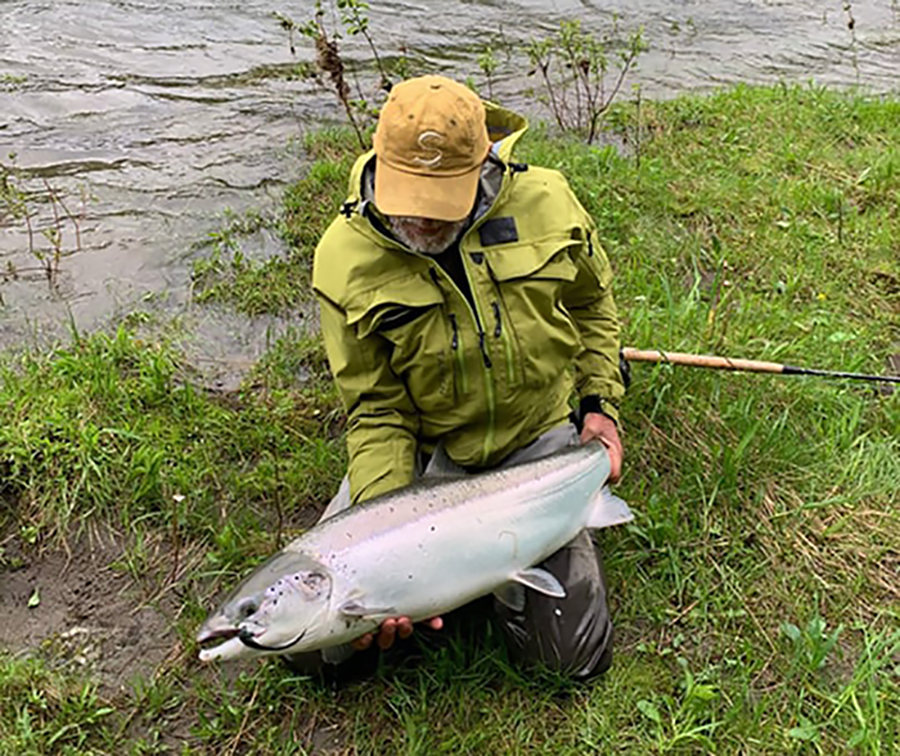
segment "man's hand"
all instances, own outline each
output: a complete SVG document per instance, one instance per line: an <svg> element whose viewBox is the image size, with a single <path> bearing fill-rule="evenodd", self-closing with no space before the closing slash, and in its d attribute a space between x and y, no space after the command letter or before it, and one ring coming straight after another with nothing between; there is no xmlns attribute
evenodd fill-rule
<svg viewBox="0 0 900 756"><path fill-rule="evenodd" d="M377 644L383 651L388 649L393 645L396 635L405 640L413 633L413 624L409 617L387 618L382 624L377 635ZM352 648L360 651L369 648L376 639L376 635L372 633L367 633L351 643ZM443 621L441 617L436 617L424 622L433 630L441 630L443 626Z"/></svg>
<svg viewBox="0 0 900 756"><path fill-rule="evenodd" d="M616 483L620 479L623 457L623 449L615 422L609 417L601 413L587 413L584 418L580 439L583 444L591 440L599 440L607 449L610 461L610 474L609 479L610 483Z"/></svg>

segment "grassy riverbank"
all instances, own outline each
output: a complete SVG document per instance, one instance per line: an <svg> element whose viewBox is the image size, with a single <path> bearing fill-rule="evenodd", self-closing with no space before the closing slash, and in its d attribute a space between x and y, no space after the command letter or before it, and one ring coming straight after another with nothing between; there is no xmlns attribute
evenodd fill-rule
<svg viewBox="0 0 900 756"><path fill-rule="evenodd" d="M275 345L235 395L205 391L171 344L145 342L124 329L113 336L85 336L63 351L9 362L0 385L2 635L14 651L0 656L0 754L589 753L894 753L900 744L900 397L861 384L636 365L623 413L628 468L618 491L637 511L635 524L601 533L617 628L617 658L607 677L587 688L509 668L496 638L432 651L426 663L334 690L294 677L277 663L201 668L191 638L217 590L314 519L339 480L343 458L341 415L316 337L294 333ZM745 88L619 109L611 120L630 154L551 140L537 131L524 143L519 158L563 169L599 225L615 270L626 345L757 358L828 369L883 372L887 356L900 352L900 104L805 88ZM238 255L239 236L226 236L196 271L201 295L247 312L285 312L306 298L311 246L340 201L352 142L332 132L309 142L319 162L286 196L285 230L295 247L287 258L257 264Z"/></svg>

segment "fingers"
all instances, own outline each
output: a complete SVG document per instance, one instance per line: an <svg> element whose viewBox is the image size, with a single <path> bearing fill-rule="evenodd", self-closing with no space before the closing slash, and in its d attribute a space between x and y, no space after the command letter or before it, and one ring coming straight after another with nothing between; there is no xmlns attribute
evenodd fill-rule
<svg viewBox="0 0 900 756"><path fill-rule="evenodd" d="M617 483L621 477L622 459L621 447L601 436L600 440L607 449L610 461L610 468L609 483Z"/></svg>
<svg viewBox="0 0 900 756"><path fill-rule="evenodd" d="M377 639L378 646L383 650L387 650L393 645L397 631L398 620L394 619L388 619L383 622L379 633Z"/></svg>
<svg viewBox="0 0 900 756"><path fill-rule="evenodd" d="M580 435L581 442L585 443L591 440L598 440L606 447L610 462L610 470L609 481L614 484L620 479L623 460L623 449L615 422L610 418L599 413L588 413L585 417L582 431Z"/></svg>
<svg viewBox="0 0 900 756"><path fill-rule="evenodd" d="M412 635L414 627L410 617L387 618L382 624L377 634L368 633L351 642L352 648L359 651L367 649L375 642L383 651L391 648L397 638L406 639ZM433 630L441 630L443 626L443 621L441 617L435 617L424 623Z"/></svg>
<svg viewBox="0 0 900 756"><path fill-rule="evenodd" d="M361 651L365 650L370 647L374 639L374 635L372 633L368 633L351 642L351 646L354 650Z"/></svg>

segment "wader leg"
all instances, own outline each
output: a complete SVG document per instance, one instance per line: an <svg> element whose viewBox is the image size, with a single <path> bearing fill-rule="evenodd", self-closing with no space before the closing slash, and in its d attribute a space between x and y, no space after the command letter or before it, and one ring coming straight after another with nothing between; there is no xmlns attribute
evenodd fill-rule
<svg viewBox="0 0 900 756"><path fill-rule="evenodd" d="M607 601L607 591L600 552L587 531L583 531L576 538L539 565L554 575L565 588L566 598L558 599L529 590L525 591L525 608L519 613L498 602L494 601L495 611L507 640L510 655L518 663L525 665L541 663L559 672L582 679L606 672L612 661L612 627ZM568 446L580 444L579 433L574 425L566 424L552 429L505 460L502 466L530 461L550 454Z"/></svg>

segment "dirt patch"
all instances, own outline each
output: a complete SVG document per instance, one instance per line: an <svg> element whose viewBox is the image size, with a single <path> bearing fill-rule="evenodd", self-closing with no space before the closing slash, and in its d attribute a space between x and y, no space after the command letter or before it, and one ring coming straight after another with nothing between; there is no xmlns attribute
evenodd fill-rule
<svg viewBox="0 0 900 756"><path fill-rule="evenodd" d="M70 546L69 551L25 549L17 539L8 539L3 545L3 559L0 563L0 648L18 655L42 651L61 664L80 666L98 680L105 696L128 692L130 681L138 675L149 677L172 651L177 641L169 619L175 615L164 606L150 605L145 591L128 575L110 565L123 554L123 545L111 537L103 538L94 537Z"/></svg>

